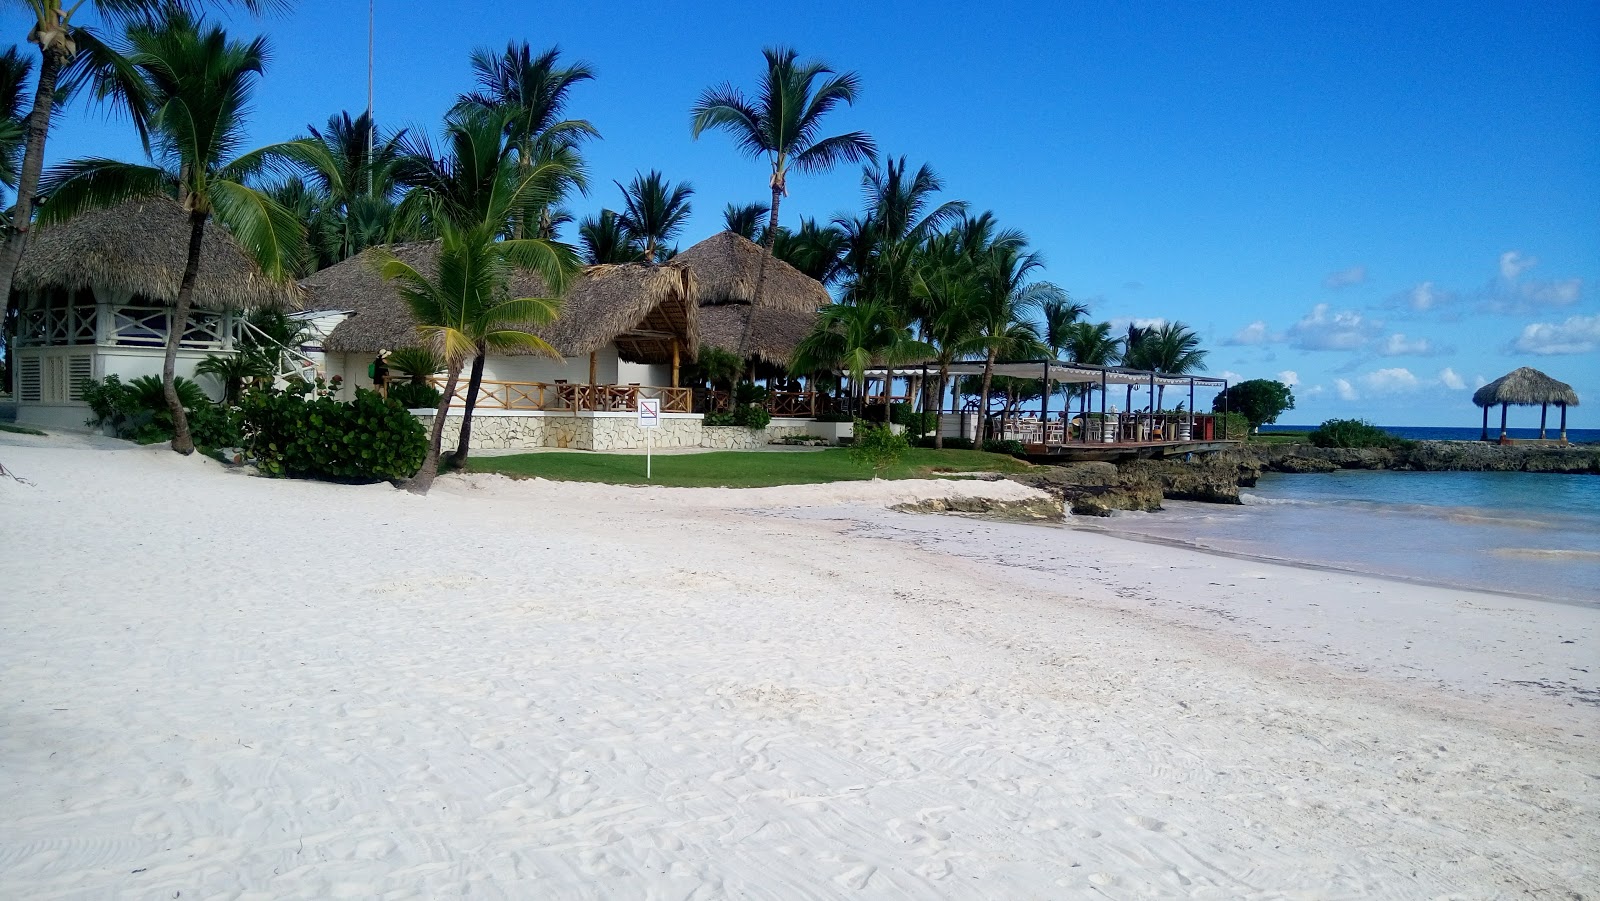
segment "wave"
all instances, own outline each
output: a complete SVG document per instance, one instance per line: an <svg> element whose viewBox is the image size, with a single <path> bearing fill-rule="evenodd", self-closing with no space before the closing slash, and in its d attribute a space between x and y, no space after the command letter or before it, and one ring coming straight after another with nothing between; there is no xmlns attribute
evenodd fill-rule
<svg viewBox="0 0 1600 901"><path fill-rule="evenodd" d="M1552 549L1508 547L1492 548L1490 552L1498 556L1531 559L1546 559L1555 561L1564 560L1600 560L1600 551L1568 549Z"/></svg>
<svg viewBox="0 0 1600 901"><path fill-rule="evenodd" d="M1451 522L1513 528L1546 530L1570 528L1576 525L1491 509L1474 507L1454 507L1424 504L1386 502L1348 498L1319 499L1270 497L1241 492L1239 497L1242 505L1248 507L1324 508L1330 510L1341 510L1388 517L1397 515L1446 520Z"/></svg>

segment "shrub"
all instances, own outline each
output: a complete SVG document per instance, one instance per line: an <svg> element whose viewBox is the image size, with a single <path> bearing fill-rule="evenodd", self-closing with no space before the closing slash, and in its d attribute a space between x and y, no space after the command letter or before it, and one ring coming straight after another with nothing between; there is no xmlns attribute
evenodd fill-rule
<svg viewBox="0 0 1600 901"><path fill-rule="evenodd" d="M173 421L165 400L161 378L153 375L139 377L125 384L114 374L101 381L90 380L84 384L83 397L94 415L85 424L95 427L110 426L117 437L147 444L171 440L174 434ZM234 410L213 404L198 384L178 376L173 384L188 415L192 439L199 448L237 447L241 442L238 413Z"/></svg>
<svg viewBox="0 0 1600 901"><path fill-rule="evenodd" d="M892 421L903 426L907 434L915 437L919 437L935 430L938 422L938 414L931 412L917 412L912 409L909 404L896 404L891 409Z"/></svg>
<svg viewBox="0 0 1600 901"><path fill-rule="evenodd" d="M359 388L352 402L336 401L320 380L316 386L292 383L285 389L258 388L247 392L242 401L245 447L263 474L354 482L404 479L417 473L427 452L427 436L423 425L398 402Z"/></svg>
<svg viewBox="0 0 1600 901"><path fill-rule="evenodd" d="M735 425L735 413L731 411L714 411L704 414L703 421L703 426L730 426Z"/></svg>
<svg viewBox="0 0 1600 901"><path fill-rule="evenodd" d="M760 430L765 429L772 419L771 415L765 408L757 406L739 406L733 413L733 421L735 425L741 425L753 430Z"/></svg>
<svg viewBox="0 0 1600 901"><path fill-rule="evenodd" d="M864 420L856 420L853 440L849 452L852 459L856 464L870 467L877 476L898 462L909 449L909 443L903 434L896 434L888 426L870 423Z"/></svg>
<svg viewBox="0 0 1600 901"><path fill-rule="evenodd" d="M1026 456L1026 450L1023 442L1014 439L1008 440L988 439L983 442L982 448L985 452L1007 454L1018 457Z"/></svg>
<svg viewBox="0 0 1600 901"><path fill-rule="evenodd" d="M1215 414L1217 420L1214 437L1219 439L1225 437L1229 440L1243 441L1249 438L1251 427L1248 420L1242 413L1230 412L1226 414Z"/></svg>
<svg viewBox="0 0 1600 901"><path fill-rule="evenodd" d="M405 381L390 384L388 388L388 397L408 409L436 409L442 400L442 391L426 383Z"/></svg>
<svg viewBox="0 0 1600 901"><path fill-rule="evenodd" d="M1217 395L1213 402L1213 410L1220 412L1225 409L1242 414L1247 419L1251 429L1275 422L1282 413L1294 408L1294 397L1289 386L1279 381L1264 379L1254 379L1235 383Z"/></svg>
<svg viewBox="0 0 1600 901"><path fill-rule="evenodd" d="M761 404L765 402L769 394L767 389L752 382L744 381L737 384L734 393L734 405L741 406L752 404Z"/></svg>
<svg viewBox="0 0 1600 901"><path fill-rule="evenodd" d="M855 418L851 413L839 411L828 411L815 416L816 421L836 423L845 422L853 422Z"/></svg>
<svg viewBox="0 0 1600 901"><path fill-rule="evenodd" d="M423 385L426 379L442 371L446 368L443 360L429 348L419 346L393 350L387 357L388 368L394 373L408 377L410 384ZM437 407L438 399L426 406Z"/></svg>
<svg viewBox="0 0 1600 901"><path fill-rule="evenodd" d="M1319 427L1308 434L1307 439L1317 447L1359 448L1392 447L1400 445L1401 441L1369 422L1357 419L1332 419L1323 422Z"/></svg>

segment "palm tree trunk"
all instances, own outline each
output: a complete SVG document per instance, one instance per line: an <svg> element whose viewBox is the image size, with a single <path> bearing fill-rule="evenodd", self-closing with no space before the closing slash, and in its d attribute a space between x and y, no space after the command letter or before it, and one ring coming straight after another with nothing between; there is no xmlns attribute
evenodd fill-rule
<svg viewBox="0 0 1600 901"><path fill-rule="evenodd" d="M462 367L459 362L454 362L449 365L442 399L437 409L426 456L419 470L405 485L408 491L417 494L425 495L429 490L437 474L443 432L451 400L457 384Z"/></svg>
<svg viewBox="0 0 1600 901"><path fill-rule="evenodd" d="M891 424L892 420L891 410L892 406L892 382L894 378L894 370L892 366L886 366L886 374L883 389L884 417L884 424L886 428Z"/></svg>
<svg viewBox="0 0 1600 901"><path fill-rule="evenodd" d="M453 470L459 470L465 466L469 453L472 419L477 397L482 380L486 359L486 351L480 348L472 363L469 379L468 393L464 404L462 424L459 435L457 448L448 460L448 466Z"/></svg>
<svg viewBox="0 0 1600 901"><path fill-rule="evenodd" d="M938 401L935 409L936 413L935 424L935 449L940 450L944 449L942 429L942 410L944 395L948 380L948 364L941 361L939 367Z"/></svg>
<svg viewBox="0 0 1600 901"><path fill-rule="evenodd" d="M986 355L981 387L977 429L975 435L974 449L981 450L988 424L987 419L987 413L992 381L992 373L996 352L991 348Z"/></svg>
<svg viewBox="0 0 1600 901"><path fill-rule="evenodd" d="M34 204L42 171L45 147L51 119L59 74L71 57L58 42L49 49L43 50L33 106L27 118L25 147L11 221L12 226L0 248L0 297L5 298L7 314L3 321L15 321L11 288L15 272L26 245L32 220ZM6 346L6 359L13 360L14 347ZM0 336L0 340L9 340L9 336Z"/></svg>
<svg viewBox="0 0 1600 901"><path fill-rule="evenodd" d="M169 325L162 372L163 394L173 421L174 431L171 447L180 454L189 455L195 450L185 410L175 387L176 363L180 344L187 329L192 302L192 297L200 265L205 226L209 213L197 211L189 214L191 231L184 272Z"/></svg>

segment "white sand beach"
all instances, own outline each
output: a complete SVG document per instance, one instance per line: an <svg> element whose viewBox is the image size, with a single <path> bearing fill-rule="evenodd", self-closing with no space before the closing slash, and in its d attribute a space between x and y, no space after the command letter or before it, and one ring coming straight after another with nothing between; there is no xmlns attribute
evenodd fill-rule
<svg viewBox="0 0 1600 901"><path fill-rule="evenodd" d="M1013 483L900 482L753 490L643 489L451 476L422 498L388 488L260 479L155 447L0 434L0 463L31 484L0 482L0 898L1382 898L1596 897L1600 882L1600 610L1217 557L1072 529L893 513L887 503L950 491L1027 494Z"/></svg>

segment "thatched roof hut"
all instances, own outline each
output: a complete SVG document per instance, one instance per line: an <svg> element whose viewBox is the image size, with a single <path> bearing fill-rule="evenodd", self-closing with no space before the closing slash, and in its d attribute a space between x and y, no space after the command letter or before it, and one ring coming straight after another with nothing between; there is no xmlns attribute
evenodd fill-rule
<svg viewBox="0 0 1600 901"><path fill-rule="evenodd" d="M818 317L816 313L761 308L744 305L703 306L700 311L701 345L739 354L743 340L743 355L787 367L799 343L815 327Z"/></svg>
<svg viewBox="0 0 1600 901"><path fill-rule="evenodd" d="M765 249L732 231L723 231L679 253L672 262L688 265L693 271L699 284L701 305L754 304L764 308L813 313L832 302L823 285L781 260L769 257ZM755 295L764 259L766 268L765 283L759 301Z"/></svg>
<svg viewBox="0 0 1600 901"><path fill-rule="evenodd" d="M32 232L13 281L14 290L26 291L95 289L129 293L157 303L175 303L187 260L190 227L187 214L176 201L162 196L130 200L112 207L84 211L66 222L37 228ZM230 310L264 307L300 307L301 292L293 282L269 279L227 231L213 220L207 225L193 301L197 309Z"/></svg>
<svg viewBox="0 0 1600 901"><path fill-rule="evenodd" d="M1483 386L1474 393L1472 402L1483 408L1482 440L1489 440L1489 409L1498 404L1502 409L1499 438L1502 443L1507 442L1507 408L1512 405L1541 407L1540 440L1545 438L1548 407L1553 404L1560 408L1560 441L1566 442L1567 420L1567 407L1579 405L1579 399L1572 387L1530 367L1522 367Z"/></svg>
<svg viewBox="0 0 1600 901"><path fill-rule="evenodd" d="M549 325L530 329L567 357L585 356L614 340L624 360L646 363L671 363L674 337L687 356L694 357L699 341L694 274L687 267L670 263L661 266L630 264L590 267L563 297L559 319ZM417 325L395 286L382 278L377 269L377 254L370 250L309 276L302 283L316 309L348 310L353 314L333 329L324 346L330 352L369 353L418 345ZM425 275L433 273L439 246L437 242L420 242L389 246L390 252ZM515 297L548 296L547 286L536 273L522 272L512 279L511 292ZM533 353L519 348L513 354Z"/></svg>
<svg viewBox="0 0 1600 901"><path fill-rule="evenodd" d="M1542 406L1549 405L1579 406L1579 398L1571 386L1530 367L1522 367L1479 388L1473 396L1473 403L1481 407L1504 405Z"/></svg>

